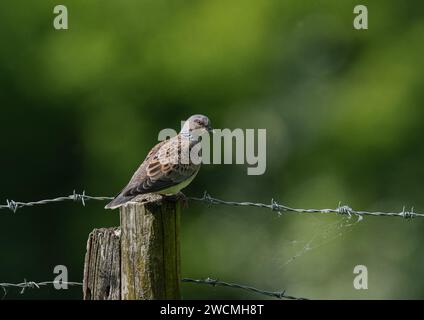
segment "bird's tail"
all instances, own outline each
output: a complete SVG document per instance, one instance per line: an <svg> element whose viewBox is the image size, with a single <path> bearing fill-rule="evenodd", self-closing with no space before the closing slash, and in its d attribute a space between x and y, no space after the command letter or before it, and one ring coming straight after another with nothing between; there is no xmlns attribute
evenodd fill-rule
<svg viewBox="0 0 424 320"><path fill-rule="evenodd" d="M121 193L122 194L117 195L112 201L105 206L105 209L115 209L123 205L132 199L133 199L132 195L131 197L125 196Z"/></svg>

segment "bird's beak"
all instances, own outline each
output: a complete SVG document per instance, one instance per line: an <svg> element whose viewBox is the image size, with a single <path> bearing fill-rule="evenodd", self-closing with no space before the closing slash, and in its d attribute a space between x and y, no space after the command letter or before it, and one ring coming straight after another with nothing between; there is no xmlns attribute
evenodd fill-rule
<svg viewBox="0 0 424 320"><path fill-rule="evenodd" d="M207 131L210 133L214 133L214 129L209 125L207 127Z"/></svg>

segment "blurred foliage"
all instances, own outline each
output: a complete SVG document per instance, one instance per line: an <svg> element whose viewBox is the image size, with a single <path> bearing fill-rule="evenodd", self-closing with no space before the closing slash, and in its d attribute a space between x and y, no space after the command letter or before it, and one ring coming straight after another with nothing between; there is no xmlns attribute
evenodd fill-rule
<svg viewBox="0 0 424 320"><path fill-rule="evenodd" d="M0 199L3 204L8 199L28 201L70 194L74 188L95 195L113 195L125 184L163 128L179 129L180 121L195 113L208 114L215 128L267 128L267 172L261 176L247 176L244 165L205 165L185 194L201 195L205 189L215 196L226 199L269 202L272 197L286 204L299 207L335 207L340 201L358 209L400 211L403 205L415 206L415 210L423 212L424 150L422 139L424 64L424 5L417 1L362 1L369 9L369 30L357 31L352 28L354 1L281 1L225 0L193 1L135 0L113 1L60 1L69 9L69 31L57 31L52 28L54 1L2 0L0 4L0 100L1 110ZM251 285L270 290L286 289L289 294L313 298L424 298L424 256L419 253L424 221L392 218L366 218L351 228L334 228L340 217L284 215L280 217L264 210L205 206L194 202L182 215L182 274L189 277L212 277ZM68 265L70 281L81 280L87 235L93 228L119 225L118 213L103 210L103 204L93 202L84 207L70 203L23 209L14 214L0 211L0 282L42 281L52 279L54 265ZM258 298L252 294L240 291L183 284L184 298ZM51 289L31 290L20 296L17 290L10 290L8 298L81 298L80 287L65 292ZM358 291L353 288L353 267L364 263L369 269L369 291ZM316 247L286 264L315 234L319 239Z"/></svg>

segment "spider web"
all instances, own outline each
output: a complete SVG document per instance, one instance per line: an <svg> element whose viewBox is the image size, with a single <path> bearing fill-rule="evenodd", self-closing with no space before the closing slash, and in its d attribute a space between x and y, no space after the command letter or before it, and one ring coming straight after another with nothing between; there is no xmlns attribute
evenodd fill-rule
<svg viewBox="0 0 424 320"><path fill-rule="evenodd" d="M363 216L343 216L332 222L323 222L322 217L313 217L316 221L316 225L313 229L312 236L306 240L285 240L294 251L294 254L291 254L290 257L281 264L281 268L284 268L296 261L307 253L313 250L318 249L344 236L348 233L353 231L356 225L363 220Z"/></svg>

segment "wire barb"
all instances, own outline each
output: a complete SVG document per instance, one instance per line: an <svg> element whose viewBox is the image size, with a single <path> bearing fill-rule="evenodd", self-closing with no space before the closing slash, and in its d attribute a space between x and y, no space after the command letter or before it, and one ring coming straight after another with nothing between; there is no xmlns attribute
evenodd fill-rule
<svg viewBox="0 0 424 320"><path fill-rule="evenodd" d="M347 216L351 217L354 213L353 209L346 205L341 206L341 204L340 203L337 209L336 209L339 214L349 215Z"/></svg>
<svg viewBox="0 0 424 320"><path fill-rule="evenodd" d="M7 198L7 205L6 205L8 209L9 209L15 213L16 213L17 209L18 209L18 205L15 201L11 200L9 201Z"/></svg>
<svg viewBox="0 0 424 320"><path fill-rule="evenodd" d="M282 214L280 209L280 205L278 205L278 203L273 199L271 199L271 209L272 211L276 211L279 216L283 215Z"/></svg>
<svg viewBox="0 0 424 320"><path fill-rule="evenodd" d="M76 202L81 201L82 205L85 206L85 199L86 195L85 194L85 190L83 190L82 194L77 194L75 190L73 192L73 200Z"/></svg>

